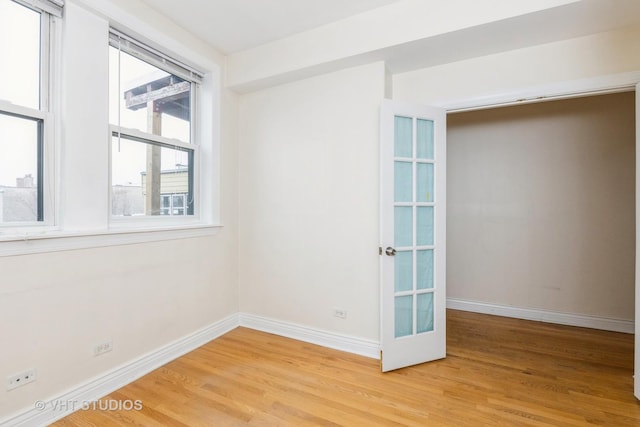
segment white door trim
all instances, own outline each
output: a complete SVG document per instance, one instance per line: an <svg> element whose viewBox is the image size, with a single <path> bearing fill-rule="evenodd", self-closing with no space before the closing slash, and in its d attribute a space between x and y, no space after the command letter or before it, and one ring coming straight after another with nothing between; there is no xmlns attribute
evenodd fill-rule
<svg viewBox="0 0 640 427"><path fill-rule="evenodd" d="M640 214L640 86L640 71L629 72L560 82L526 87L516 90L484 96L448 100L441 102L430 102L431 105L442 107L449 113L492 108L570 98L636 90L636 249L635 306L634 385L634 394L640 401Z"/></svg>
<svg viewBox="0 0 640 427"><path fill-rule="evenodd" d="M550 84L530 86L511 91L483 96L448 100L429 104L444 108L450 113L507 106L586 96L635 90L636 84L640 83L640 71L583 79L566 81Z"/></svg>

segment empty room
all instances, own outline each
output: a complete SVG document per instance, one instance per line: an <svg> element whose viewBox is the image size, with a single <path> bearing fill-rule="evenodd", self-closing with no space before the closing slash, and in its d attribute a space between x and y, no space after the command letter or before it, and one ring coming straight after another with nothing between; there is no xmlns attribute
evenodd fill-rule
<svg viewBox="0 0 640 427"><path fill-rule="evenodd" d="M165 425L600 425L623 426L640 424L640 397L637 272L637 86L640 80L640 3L635 0L274 0L0 0L0 299L0 370L5 386L0 392L0 426Z"/></svg>

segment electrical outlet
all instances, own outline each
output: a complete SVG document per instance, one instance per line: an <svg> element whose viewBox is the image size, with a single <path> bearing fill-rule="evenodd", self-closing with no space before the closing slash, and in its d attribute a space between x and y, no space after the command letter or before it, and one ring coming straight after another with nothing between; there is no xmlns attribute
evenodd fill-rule
<svg viewBox="0 0 640 427"><path fill-rule="evenodd" d="M94 356L96 356L112 351L113 347L113 342L110 340L99 344L94 347Z"/></svg>
<svg viewBox="0 0 640 427"><path fill-rule="evenodd" d="M347 317L347 311L343 309L338 308L334 308L334 316L339 318L344 319Z"/></svg>
<svg viewBox="0 0 640 427"><path fill-rule="evenodd" d="M36 380L36 368L32 368L25 371L11 375L7 377L7 390L11 390L32 382Z"/></svg>

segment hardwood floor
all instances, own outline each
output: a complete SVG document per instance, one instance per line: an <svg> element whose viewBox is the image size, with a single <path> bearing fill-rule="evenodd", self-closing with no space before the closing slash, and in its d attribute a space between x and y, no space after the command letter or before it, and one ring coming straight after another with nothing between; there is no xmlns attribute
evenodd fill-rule
<svg viewBox="0 0 640 427"><path fill-rule="evenodd" d="M164 426L226 426L245 425L268 426L389 426L394 425L427 426L640 426L640 403L633 397L633 335L555 325L448 310L448 350L446 359L384 374L380 372L378 361L243 328L239 328L170 363L106 397L103 401L141 400L143 410L81 410L58 422L55 426L100 426L123 425Z"/></svg>

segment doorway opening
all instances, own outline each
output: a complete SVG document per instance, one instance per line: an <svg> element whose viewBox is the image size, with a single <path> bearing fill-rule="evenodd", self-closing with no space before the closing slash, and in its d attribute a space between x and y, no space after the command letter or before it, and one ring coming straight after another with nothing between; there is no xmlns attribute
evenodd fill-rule
<svg viewBox="0 0 640 427"><path fill-rule="evenodd" d="M522 312L512 308L512 316L627 332L633 332L635 272L635 92L616 93L448 114L447 145L447 263L448 301L458 308L492 313L501 306L523 308Z"/></svg>

